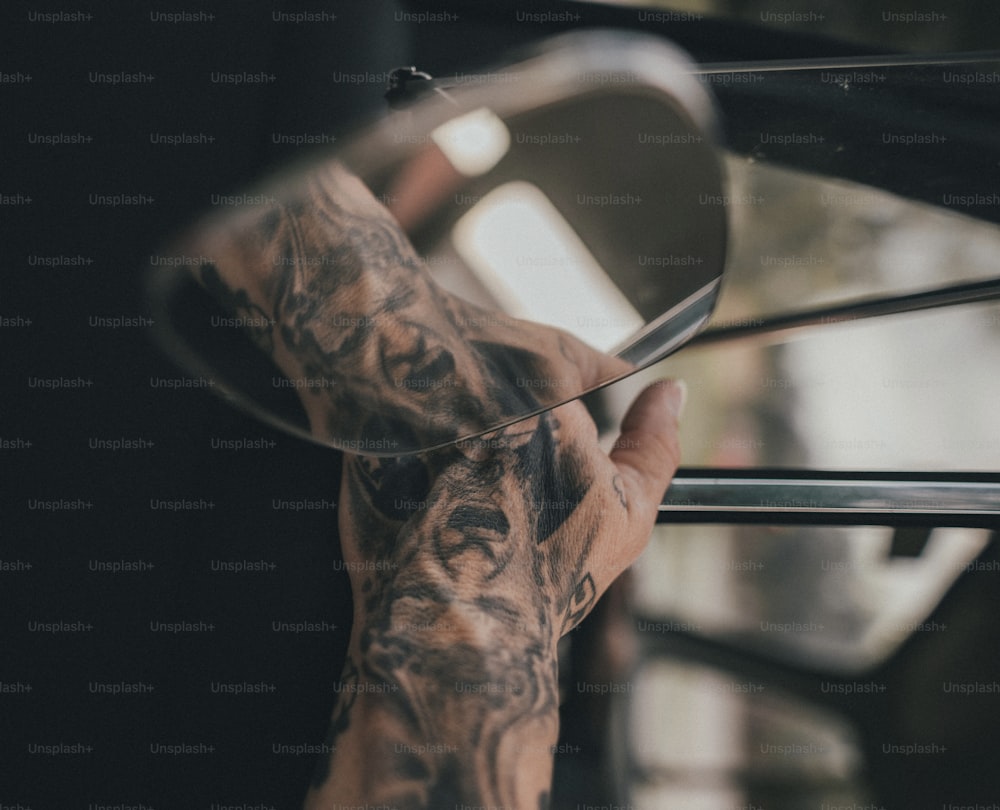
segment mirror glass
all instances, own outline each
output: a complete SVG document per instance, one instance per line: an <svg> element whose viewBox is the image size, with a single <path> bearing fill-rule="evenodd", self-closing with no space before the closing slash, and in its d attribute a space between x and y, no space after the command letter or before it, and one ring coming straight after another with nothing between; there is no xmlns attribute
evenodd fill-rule
<svg viewBox="0 0 1000 810"><path fill-rule="evenodd" d="M240 407L285 430L342 449L374 455L404 455L478 436L580 396L657 361L679 348L707 321L717 298L725 259L727 228L725 189L710 98L682 55L659 39L609 33L578 33L558 38L513 64L444 87L430 83L418 101L384 118L349 143L213 210L173 245L156 255L146 277L159 344L185 368ZM583 345L612 356L584 375L579 363Z"/></svg>

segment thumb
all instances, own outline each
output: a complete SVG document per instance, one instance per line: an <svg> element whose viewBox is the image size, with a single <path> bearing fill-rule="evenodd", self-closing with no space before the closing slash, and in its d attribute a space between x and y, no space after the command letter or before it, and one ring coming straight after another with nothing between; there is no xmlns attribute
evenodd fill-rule
<svg viewBox="0 0 1000 810"><path fill-rule="evenodd" d="M658 508L680 462L680 442L678 432L678 424L687 396L687 389L683 381L661 380L645 388L633 403L623 419L621 433L610 454L610 458L622 476L630 517L652 523L655 519Z"/></svg>

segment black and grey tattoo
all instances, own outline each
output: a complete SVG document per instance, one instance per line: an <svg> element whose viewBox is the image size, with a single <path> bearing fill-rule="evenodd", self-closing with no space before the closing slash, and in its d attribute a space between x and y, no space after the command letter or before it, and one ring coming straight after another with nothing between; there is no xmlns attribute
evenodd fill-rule
<svg viewBox="0 0 1000 810"><path fill-rule="evenodd" d="M333 163L310 177L305 194L205 232L195 250L213 260L199 269L201 282L226 308L272 326L251 335L289 377L334 383L299 387L316 434L356 447L387 434L406 436L435 451L400 458L346 455L340 506L341 542L346 562L378 562L352 572L356 623L327 742L330 752L316 770L311 800L338 794L403 808L437 808L458 805L525 806L519 772L549 761L558 725L557 641L587 616L599 594L589 560L597 529L580 515L599 474L553 412L506 424L543 406L533 385L517 386L512 380L573 379L575 355L562 332L494 317L437 288L391 215L343 168ZM601 482L605 498L598 508L628 509L623 487L609 477ZM530 801L546 807L549 794L536 783ZM508 424L484 436L484 427Z"/></svg>

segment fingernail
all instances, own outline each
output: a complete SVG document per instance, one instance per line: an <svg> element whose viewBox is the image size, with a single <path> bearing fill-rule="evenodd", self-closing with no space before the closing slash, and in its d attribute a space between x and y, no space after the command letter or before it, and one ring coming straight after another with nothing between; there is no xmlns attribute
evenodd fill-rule
<svg viewBox="0 0 1000 810"><path fill-rule="evenodd" d="M672 385L679 393L671 398L672 408L675 416L679 421L683 414L688 398L688 386L684 380L673 380Z"/></svg>

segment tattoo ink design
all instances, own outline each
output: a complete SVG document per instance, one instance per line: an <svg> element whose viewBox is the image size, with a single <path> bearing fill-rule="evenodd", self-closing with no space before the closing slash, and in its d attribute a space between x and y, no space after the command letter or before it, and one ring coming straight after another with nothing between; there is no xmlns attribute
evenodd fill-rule
<svg viewBox="0 0 1000 810"><path fill-rule="evenodd" d="M583 619L597 600L597 585L587 566L597 529L579 515L593 488L596 471L576 442L564 442L559 418L547 412L489 434L421 455L396 458L345 456L340 507L341 542L354 590L355 622L340 695L326 741L335 750L316 767L310 799L318 802L340 780L348 780L358 800L407 808L439 808L458 804L547 807L548 793L518 782L524 766L550 761L558 727L557 641ZM252 335L291 379L330 380L334 384L299 387L316 433L361 442L390 434L417 439L426 446L454 441L540 407L532 386L513 385L512 379L573 378L575 356L564 335L549 329L497 318L436 288L399 226L358 181L335 163L312 175L305 196L266 209L197 248L214 261L201 267L201 282L225 307L275 325ZM625 505L620 480L612 488Z"/></svg>
<svg viewBox="0 0 1000 810"><path fill-rule="evenodd" d="M241 319L254 343L267 354L272 354L274 350L273 329L275 322L263 309L251 300L246 290L229 288L219 274L218 268L213 264L207 262L199 266L200 280L207 291L212 294L218 303L230 311L234 317Z"/></svg>
<svg viewBox="0 0 1000 810"><path fill-rule="evenodd" d="M579 622L597 599L592 575L580 571L592 539L585 531L572 561L550 549L548 540L561 530L591 487L585 468L566 470L576 460L560 445L558 420L547 414L483 439L470 441L414 460L346 458L342 536L355 536L359 548L393 564L388 572L365 578L361 593L363 623L357 627L361 679L379 696L379 718L386 718L377 742L367 755L390 766L393 780L362 785L364 794L400 807L432 807L471 803L516 806L518 763L523 754L510 750L512 738L546 739L558 726L558 684L554 649L560 635ZM561 501L550 517L540 518L545 493L557 492ZM404 501L389 502L385 490L413 493ZM569 593L566 604L559 606L548 593ZM554 459L565 476L557 481L549 468ZM523 603L525 592L534 594L531 605ZM477 768L468 765L473 750Z"/></svg>
<svg viewBox="0 0 1000 810"><path fill-rule="evenodd" d="M443 291L433 280L399 225L362 184L339 165L333 162L310 174L295 190L295 195L235 217L208 222L188 243L188 251L198 258L200 283L224 306L256 326L251 337L299 387L316 436L349 449L375 447L387 436L397 437L404 447L438 447L551 405L580 384L570 340L563 332L492 314Z"/></svg>
<svg viewBox="0 0 1000 810"><path fill-rule="evenodd" d="M568 606L563 624L562 634L568 632L577 626L591 610L596 602L597 597L595 584L591 574L587 573L578 583L574 590Z"/></svg>

